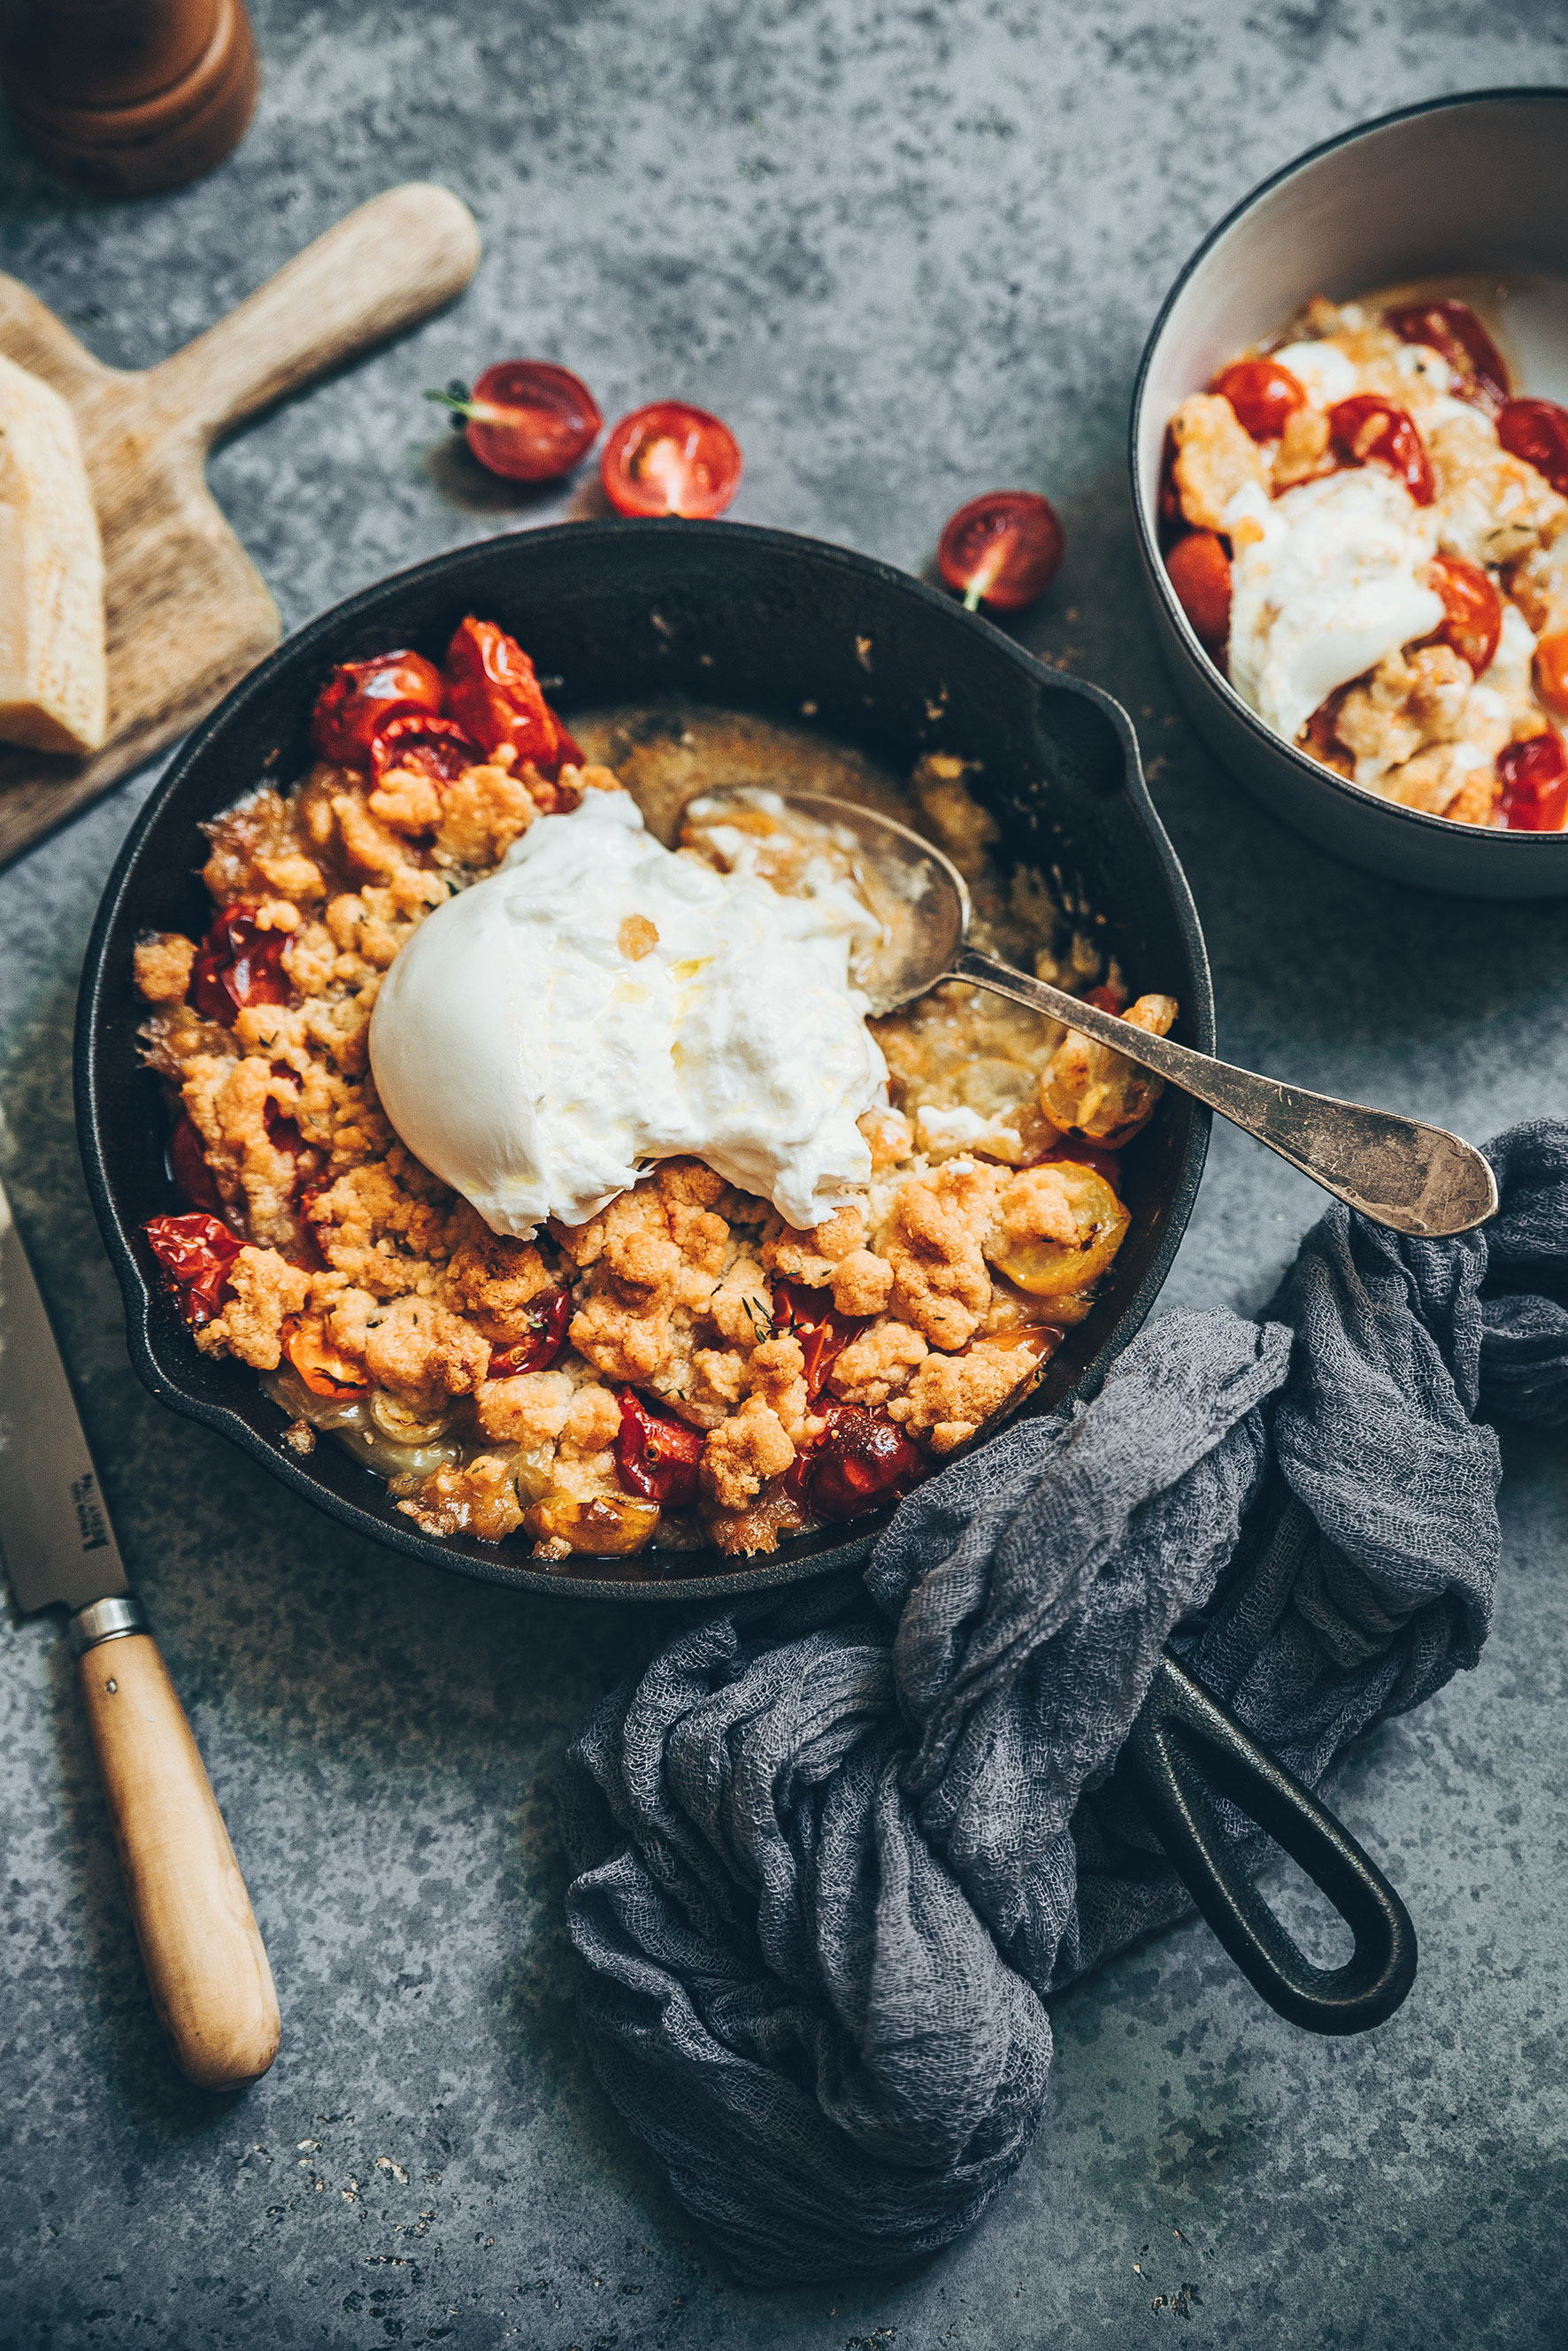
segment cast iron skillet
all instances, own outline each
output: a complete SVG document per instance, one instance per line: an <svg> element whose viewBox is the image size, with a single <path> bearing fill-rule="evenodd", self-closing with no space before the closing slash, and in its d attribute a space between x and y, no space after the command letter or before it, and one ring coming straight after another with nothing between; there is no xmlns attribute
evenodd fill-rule
<svg viewBox="0 0 1568 2351"><path fill-rule="evenodd" d="M1005 851L1059 875L1094 908L1134 987L1178 997L1177 1038L1213 1050L1213 1000L1202 937L1187 885L1145 790L1131 723L1103 693L1040 665L1000 632L905 574L842 549L768 530L674 520L572 524L492 538L425 563L361 593L299 631L243 682L189 740L131 830L105 893L84 966L76 1043L76 1113L89 1188L125 1298L131 1358L159 1399L221 1432L354 1531L444 1567L530 1590L604 1599L727 1599L862 1562L891 1512L785 1544L773 1558L731 1569L711 1552L679 1555L666 1571L637 1561L588 1561L544 1572L511 1545L427 1537L394 1509L381 1481L330 1442L303 1460L279 1443L285 1418L243 1364L202 1356L154 1270L140 1228L147 1217L179 1206L164 1168L166 1121L157 1081L141 1069L136 1035L145 1011L131 985L131 947L143 929L205 930L203 823L265 778L287 784L308 767L307 723L317 689L331 664L405 645L438 657L465 611L498 621L528 649L562 711L685 699L800 723L905 775L924 751L946 748L980 763L973 787L998 821ZM1317 2030L1357 2031L1398 2005L1415 1964L1408 1918L1359 1848L1166 1657L1129 1750L1175 1863L1234 1957L1275 2007ZM1093 1314L1068 1338L1025 1410L1039 1413L1092 1393L1151 1309L1186 1224L1207 1148L1208 1112L1170 1089L1123 1164L1132 1226ZM1311 1967L1228 1858L1194 1758L1200 1748L1210 1777L1291 1850L1356 1928L1356 1957L1333 1975Z"/></svg>

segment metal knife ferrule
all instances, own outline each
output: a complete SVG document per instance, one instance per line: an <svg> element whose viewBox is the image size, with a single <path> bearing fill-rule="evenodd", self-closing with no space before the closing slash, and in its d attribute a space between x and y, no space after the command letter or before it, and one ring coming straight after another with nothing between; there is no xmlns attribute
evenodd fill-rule
<svg viewBox="0 0 1568 2351"><path fill-rule="evenodd" d="M147 1632L151 1629L147 1614L135 1596L130 1593L103 1598L75 1613L68 1621L68 1633L72 1655L78 1657L97 1646L124 1635Z"/></svg>

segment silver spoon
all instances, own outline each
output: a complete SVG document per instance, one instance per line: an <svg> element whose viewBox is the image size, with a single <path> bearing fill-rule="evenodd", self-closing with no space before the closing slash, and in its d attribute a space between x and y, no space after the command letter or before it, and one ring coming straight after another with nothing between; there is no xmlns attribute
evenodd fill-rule
<svg viewBox="0 0 1568 2351"><path fill-rule="evenodd" d="M827 795L784 791L777 799L817 824L848 829L912 914L904 936L856 974L878 1015L919 997L946 978L970 982L1018 1002L1113 1050L1206 1103L1369 1220L1403 1233L1431 1238L1462 1234L1484 1223L1497 1209L1500 1196L1490 1165L1478 1149L1440 1127L1323 1095L1246 1071L1144 1029L971 948L967 943L972 911L967 885L953 862L916 833L866 808ZM704 792L699 822L729 797L756 810L755 787Z"/></svg>

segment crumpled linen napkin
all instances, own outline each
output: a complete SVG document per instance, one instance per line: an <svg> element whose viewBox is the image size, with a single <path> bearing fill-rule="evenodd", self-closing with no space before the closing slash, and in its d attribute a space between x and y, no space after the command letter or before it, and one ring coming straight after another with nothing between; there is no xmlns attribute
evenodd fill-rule
<svg viewBox="0 0 1568 2351"><path fill-rule="evenodd" d="M1018 1424L905 1500L861 1576L840 1576L703 1623L601 1704L570 1751L561 1789L571 1937L586 1970L580 2019L601 2082L742 2278L776 2283L889 2267L942 2246L968 2227L1019 2162L1040 2121L1052 2043L1044 1997L1189 1904L1114 1765L1166 1639L1193 1674L1310 1785L1368 1725L1420 1703L1480 1653L1499 1557L1497 1437L1475 1417L1568 1419L1568 1124L1540 1121L1490 1145L1503 1203L1485 1233L1436 1244L1396 1238L1335 1206L1312 1232L1261 1325L1226 1311L1168 1314L1130 1344L1089 1406ZM1239 1814L1226 1813L1254 1866L1269 1848Z"/></svg>

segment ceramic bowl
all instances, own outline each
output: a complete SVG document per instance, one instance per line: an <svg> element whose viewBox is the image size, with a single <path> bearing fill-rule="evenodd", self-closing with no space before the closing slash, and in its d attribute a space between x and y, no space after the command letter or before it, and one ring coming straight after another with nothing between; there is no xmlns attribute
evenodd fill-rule
<svg viewBox="0 0 1568 2351"><path fill-rule="evenodd" d="M1568 89L1504 90L1442 99L1389 116L1324 143L1264 183L1207 237L1163 306L1143 356L1132 413L1130 460L1138 547L1159 633L1183 704L1217 758L1278 815L1320 846L1384 876L1445 892L1501 899L1568 895L1568 832L1534 834L1465 826L1397 805L1343 779L1281 740L1246 705L1203 651L1173 591L1156 545L1156 498L1165 426L1184 396L1203 389L1229 357L1279 329L1316 292L1342 301L1393 284L1444 276L1487 276L1529 294L1512 345L1530 394L1568 402Z"/></svg>

